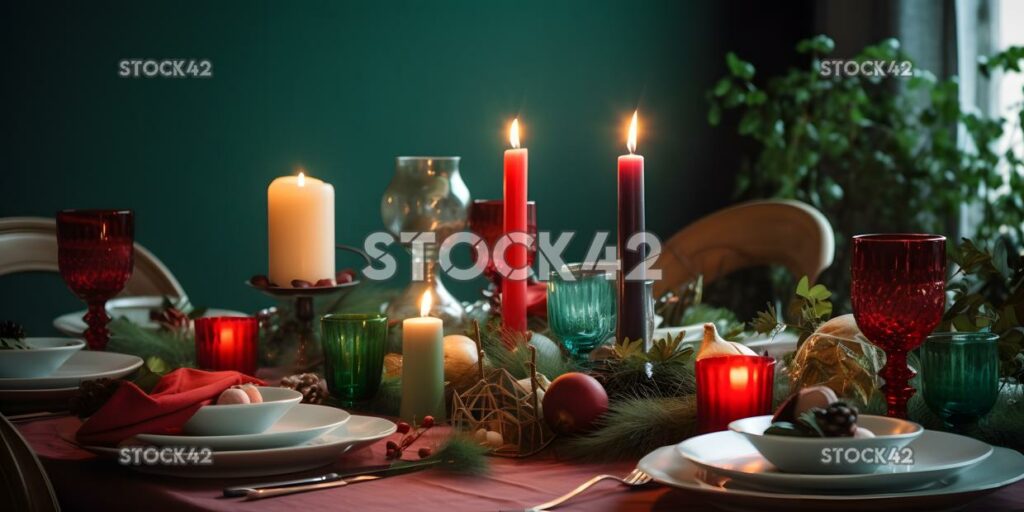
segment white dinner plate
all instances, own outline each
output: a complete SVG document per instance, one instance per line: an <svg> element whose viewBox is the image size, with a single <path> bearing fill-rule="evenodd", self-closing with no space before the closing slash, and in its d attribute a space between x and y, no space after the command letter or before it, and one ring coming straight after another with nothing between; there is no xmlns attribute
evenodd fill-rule
<svg viewBox="0 0 1024 512"><path fill-rule="evenodd" d="M332 407L307 404L297 404L266 431L258 434L206 436L140 434L136 436L140 441L161 446L183 446L206 447L216 451L228 451L266 449L300 445L337 428L350 420L350 415L346 411Z"/></svg>
<svg viewBox="0 0 1024 512"><path fill-rule="evenodd" d="M0 390L54 390L60 388L66 388L77 387L82 381L109 378L113 379L122 377L131 373L143 365L143 360L136 356L111 352L83 350L74 354L61 366L53 373L45 377L25 378L0 378Z"/></svg>
<svg viewBox="0 0 1024 512"><path fill-rule="evenodd" d="M116 298L109 300L106 305L107 312L112 319L125 318L144 328L151 329L159 329L159 324L151 320L149 316L150 311L157 310L162 307L164 298L159 296L133 296ZM87 326L83 319L87 311L81 310L59 316L53 320L53 326L59 331L69 336L80 337L85 331ZM209 309L204 312L203 317L228 316L249 316L244 313L236 311L223 309Z"/></svg>
<svg viewBox="0 0 1024 512"><path fill-rule="evenodd" d="M991 455L966 471L950 476L928 487L901 492L833 494L798 493L790 489L767 490L747 484L702 468L680 455L675 444L657 449L640 460L638 467L659 483L703 495L717 506L730 509L783 510L789 511L797 509L838 511L845 510L899 510L912 507L916 510L944 510L963 505L990 492L1024 479L1024 455L1007 448L995 447Z"/></svg>
<svg viewBox="0 0 1024 512"><path fill-rule="evenodd" d="M877 472L865 474L797 474L781 472L761 455L740 433L724 431L693 437L676 446L680 454L701 467L732 479L770 489L812 490L825 492L858 490L872 492L901 490L924 486L946 478L975 464L990 456L993 450L990 445L974 439L945 432L927 431L907 446L910 452L900 452L900 455L911 455L914 464L887 466Z"/></svg>
<svg viewBox="0 0 1024 512"><path fill-rule="evenodd" d="M381 418L353 415L350 420L340 427L309 442L299 446L268 449L212 452L210 464L168 465L127 465L132 469L151 474L192 478L224 478L269 476L304 471L331 464L344 454L369 445L394 433L398 427L392 422ZM119 448L83 446L88 451L116 460L119 455Z"/></svg>

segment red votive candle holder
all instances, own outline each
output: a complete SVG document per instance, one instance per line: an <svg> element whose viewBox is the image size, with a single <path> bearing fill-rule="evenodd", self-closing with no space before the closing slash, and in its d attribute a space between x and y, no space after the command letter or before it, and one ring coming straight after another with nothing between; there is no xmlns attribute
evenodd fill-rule
<svg viewBox="0 0 1024 512"><path fill-rule="evenodd" d="M232 370L254 376L257 368L258 352L258 320L254 317L208 317L195 319L195 343L197 364L201 369L212 370Z"/></svg>
<svg viewBox="0 0 1024 512"><path fill-rule="evenodd" d="M739 419L771 413L775 362L774 358L759 356L734 355L728 356L709 357L696 361L695 366L697 390L697 427L699 434L726 430L730 422Z"/></svg>

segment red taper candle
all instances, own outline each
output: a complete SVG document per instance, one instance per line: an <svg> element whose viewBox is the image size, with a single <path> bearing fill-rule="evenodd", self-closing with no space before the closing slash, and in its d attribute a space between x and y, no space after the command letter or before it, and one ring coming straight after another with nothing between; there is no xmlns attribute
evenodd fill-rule
<svg viewBox="0 0 1024 512"><path fill-rule="evenodd" d="M644 179L644 156L635 154L637 135L637 113L634 112L629 129L627 144L629 154L618 157L618 209L617 250L621 265L618 273L617 340L649 340L648 325L645 311L646 307L646 289L643 263L647 255L647 246L642 244L631 250L627 249L627 242L634 234L645 232ZM633 279L627 280L627 274Z"/></svg>
<svg viewBox="0 0 1024 512"><path fill-rule="evenodd" d="M503 230L506 235L514 233L527 233L527 172L528 152L526 148L520 148L518 119L514 119L510 128L510 141L512 148L504 152L504 199ZM513 277L505 277L502 284L501 297L501 308L503 325L508 329L516 331L527 331L526 311L527 307L527 282L525 276L520 279ZM505 252L505 261L513 272L527 266L527 247L520 244L511 244Z"/></svg>

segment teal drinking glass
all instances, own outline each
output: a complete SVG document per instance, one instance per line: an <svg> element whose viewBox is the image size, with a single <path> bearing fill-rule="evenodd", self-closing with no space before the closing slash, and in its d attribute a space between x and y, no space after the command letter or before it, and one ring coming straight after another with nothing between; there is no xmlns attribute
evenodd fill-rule
<svg viewBox="0 0 1024 512"><path fill-rule="evenodd" d="M923 398L931 410L943 419L947 427L960 430L974 423L994 406L999 392L999 365L997 335L989 332L961 332L957 333L937 333L928 337L921 349L922 383Z"/></svg>
<svg viewBox="0 0 1024 512"><path fill-rule="evenodd" d="M564 279L557 271L551 273L547 288L548 327L558 336L569 353L578 360L585 359L592 350L607 339L615 329L615 312L616 308L615 295L616 283L605 270L583 270L580 264L573 264L566 267L573 279Z"/></svg>
<svg viewBox="0 0 1024 512"><path fill-rule="evenodd" d="M358 402L368 400L374 396L380 385L387 342L387 316L382 314L328 314L321 318L322 342L325 359L325 375L329 391L345 407L351 407Z"/></svg>

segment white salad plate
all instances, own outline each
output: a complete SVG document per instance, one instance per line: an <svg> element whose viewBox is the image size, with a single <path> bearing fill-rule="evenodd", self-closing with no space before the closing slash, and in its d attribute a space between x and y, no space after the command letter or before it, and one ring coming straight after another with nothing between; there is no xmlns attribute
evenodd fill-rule
<svg viewBox="0 0 1024 512"><path fill-rule="evenodd" d="M146 473L189 478L225 478L269 476L304 471L328 465L335 462L344 454L364 447L393 434L398 427L392 422L381 418L353 415L350 420L333 431L298 446L256 450L220 451L205 455L197 449L199 463L209 456L208 463L201 463L177 465L151 464L125 464L133 469ZM85 450L116 460L122 457L121 448L83 446ZM122 443L127 447L133 443Z"/></svg>
<svg viewBox="0 0 1024 512"><path fill-rule="evenodd" d="M892 457L911 464L887 465L873 473L849 474L799 474L782 472L761 455L758 450L739 434L728 430L694 437L679 444L676 448L683 457L703 468L736 481L751 484L766 489L783 489L839 492L852 490L874 492L912 489L935 483L984 460L993 453L993 448L984 442L954 434L936 431L926 431L904 449L882 454L887 458Z"/></svg>
<svg viewBox="0 0 1024 512"><path fill-rule="evenodd" d="M47 337L43 338L31 338L25 338L22 342L27 348L0 350L0 378L31 378L48 376L67 361L74 353L80 351L85 345L84 340L76 339Z"/></svg>
<svg viewBox="0 0 1024 512"><path fill-rule="evenodd" d="M260 434L268 429L299 403L303 397L302 393L292 389L277 387L257 386L263 402L255 403L223 404L211 404L200 407L182 427L183 432L190 436L230 436Z"/></svg>
<svg viewBox="0 0 1024 512"><path fill-rule="evenodd" d="M298 404L293 407L268 429L261 433L241 435L225 435L203 436L142 434L136 436L141 442L162 446L181 446L204 447L217 451L253 450L295 446L310 441L345 424L350 418L350 414L338 408L307 404Z"/></svg>
<svg viewBox="0 0 1024 512"><path fill-rule="evenodd" d="M889 466L891 460L907 453L904 448L924 433L925 429L920 425L912 421L875 415L860 415L857 420L858 434L862 429L871 432L871 437L852 436L848 437L809 437L763 434L772 424L772 415L764 415L740 419L728 423L729 430L741 434L769 462L784 472L804 474L836 474L873 473L885 466ZM832 456L839 449L851 454L840 463ZM853 453L864 453L865 457L852 457ZM875 456L876 451L883 452L883 457Z"/></svg>
<svg viewBox="0 0 1024 512"><path fill-rule="evenodd" d="M961 506L990 492L1024 479L1024 455L1010 449L995 447L991 455L967 470L952 475L929 486L901 492L868 492L841 494L785 489L769 489L748 484L703 468L682 456L674 444L657 449L640 460L637 467L651 476L658 483L702 495L719 507L736 510L827 510L831 512L849 510L901 510L911 507L915 510L946 510Z"/></svg>
<svg viewBox="0 0 1024 512"><path fill-rule="evenodd" d="M78 387L82 381L104 378L118 378L128 375L143 365L143 360L136 356L111 352L82 350L74 353L62 366L48 376L29 378L0 378L0 390L55 390L59 388L67 388Z"/></svg>
<svg viewBox="0 0 1024 512"><path fill-rule="evenodd" d="M150 319L149 313L162 307L165 298L159 296L134 296L130 297L122 297L109 300L106 305L107 314L113 319L125 318L144 328L151 329L158 329L160 325ZM87 311L83 310L62 315L54 319L53 326L59 331L69 336L77 337L82 335L88 327L83 319ZM236 311L223 309L209 309L204 312L203 317L230 316L249 316L244 313Z"/></svg>

